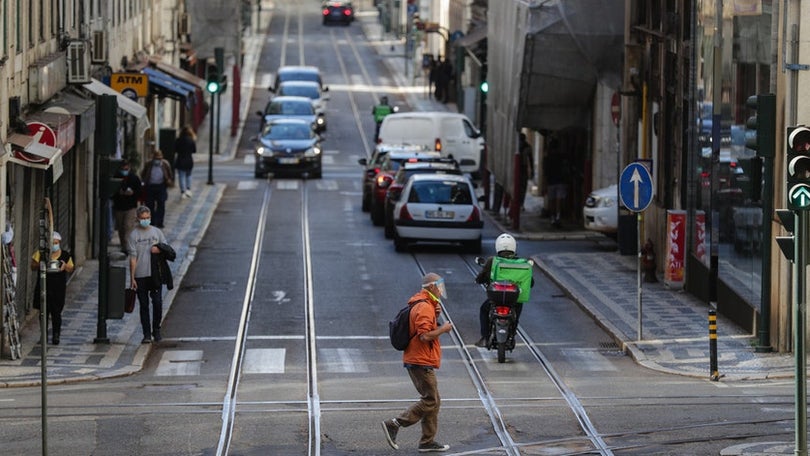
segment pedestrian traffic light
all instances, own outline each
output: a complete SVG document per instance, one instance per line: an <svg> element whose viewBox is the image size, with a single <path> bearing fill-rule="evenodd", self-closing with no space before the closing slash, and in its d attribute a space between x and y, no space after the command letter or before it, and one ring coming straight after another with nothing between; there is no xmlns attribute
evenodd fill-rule
<svg viewBox="0 0 810 456"><path fill-rule="evenodd" d="M777 209L775 212L786 231L787 231L791 234L787 236L776 236L775 239L785 258L791 262L795 262L795 238L794 234L795 226L795 213L788 209Z"/></svg>
<svg viewBox="0 0 810 456"><path fill-rule="evenodd" d="M487 81L482 81L480 85L480 89L482 93L488 93L489 86Z"/></svg>
<svg viewBox="0 0 810 456"><path fill-rule="evenodd" d="M774 157L775 153L775 131L776 127L775 118L776 113L775 94L760 94L751 96L747 99L746 104L747 107L756 111L754 115L748 118L746 122L745 146L750 149L755 150L758 156L767 158Z"/></svg>
<svg viewBox="0 0 810 456"><path fill-rule="evenodd" d="M208 64L206 68L206 88L208 92L213 94L218 92L220 89L221 79L218 67L212 64Z"/></svg>
<svg viewBox="0 0 810 456"><path fill-rule="evenodd" d="M786 191L788 210L810 210L810 128L803 126L787 127L787 153L786 162L787 174Z"/></svg>

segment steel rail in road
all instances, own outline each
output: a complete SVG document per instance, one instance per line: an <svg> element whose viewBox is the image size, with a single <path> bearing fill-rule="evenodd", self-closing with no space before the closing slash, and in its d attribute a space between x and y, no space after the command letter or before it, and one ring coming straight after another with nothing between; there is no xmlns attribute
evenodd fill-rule
<svg viewBox="0 0 810 456"><path fill-rule="evenodd" d="M304 297L306 328L305 332L307 363L308 411L309 424L308 429L308 454L316 456L320 455L321 440L320 421L321 416L320 401L318 389L317 356L313 281L310 231L308 215L308 186L304 185L302 189L302 209L301 214L303 250L304 280Z"/></svg>
<svg viewBox="0 0 810 456"><path fill-rule="evenodd" d="M232 439L238 387L241 376L242 364L244 357L250 311L256 285L256 273L258 269L263 238L271 193L269 184L265 190L256 230L248 277L234 349L222 411L222 423L216 455L221 456L227 456Z"/></svg>

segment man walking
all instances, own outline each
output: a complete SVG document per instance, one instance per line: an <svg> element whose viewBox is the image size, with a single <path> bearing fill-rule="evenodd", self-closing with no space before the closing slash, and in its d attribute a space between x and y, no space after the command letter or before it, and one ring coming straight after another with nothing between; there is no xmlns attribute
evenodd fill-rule
<svg viewBox="0 0 810 456"><path fill-rule="evenodd" d="M162 315L162 284L155 284L152 278L152 266L151 255L161 253L158 244L167 242L163 232L156 227L151 225L151 210L145 206L139 206L137 210L138 227L130 233L128 243L130 270L130 288L135 289L138 297L143 335L142 343L146 344L151 343L153 337L156 343L162 341L160 332ZM152 318L150 322L149 303L151 297L152 304Z"/></svg>
<svg viewBox="0 0 810 456"><path fill-rule="evenodd" d="M403 363L417 391L420 395L420 399L397 417L381 422L387 441L392 448L397 449L396 437L400 427L407 427L421 421L422 434L418 448L418 452L441 452L449 449L449 445L441 444L434 440L438 427L438 414L440 406L440 399L435 371L441 365L441 348L439 336L452 330L452 323L446 322L439 327L437 319L441 311L441 298L446 298L444 279L436 273L427 273L422 280L422 289L409 299L411 341L403 354Z"/></svg>

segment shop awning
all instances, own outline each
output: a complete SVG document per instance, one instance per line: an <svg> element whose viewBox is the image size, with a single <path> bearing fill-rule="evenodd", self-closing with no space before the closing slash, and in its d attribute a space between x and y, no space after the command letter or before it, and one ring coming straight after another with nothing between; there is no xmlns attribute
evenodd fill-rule
<svg viewBox="0 0 810 456"><path fill-rule="evenodd" d="M106 85L96 79L92 79L90 83L84 84L84 88L97 95L113 95L117 97L118 104L119 108L126 112L136 119L136 129L137 137L143 137L145 131L150 128L149 119L148 121L146 108Z"/></svg>
<svg viewBox="0 0 810 456"><path fill-rule="evenodd" d="M590 120L589 113L597 81L610 86L619 86L621 82L624 42L624 2L620 0L570 0L565 2L559 2L553 7L533 9L529 29L525 41L518 111L519 126L540 130L557 130L569 126L587 126Z"/></svg>
<svg viewBox="0 0 810 456"><path fill-rule="evenodd" d="M82 97L66 91L62 91L53 97L42 107L42 111L48 113L65 114L75 116L77 120L76 131L76 143L82 142L95 132L95 104L94 100Z"/></svg>
<svg viewBox="0 0 810 456"><path fill-rule="evenodd" d="M153 56L149 58L150 64L154 66L154 68L175 78L191 85L195 86L201 90L205 90L206 81L192 73L175 66L162 62L156 57Z"/></svg>
<svg viewBox="0 0 810 456"><path fill-rule="evenodd" d="M469 47L475 45L481 41L487 38L487 27L484 25L476 28L471 31L466 35L452 42L453 45L461 47Z"/></svg>
<svg viewBox="0 0 810 456"><path fill-rule="evenodd" d="M59 148L46 145L39 142L32 136L16 133L12 133L8 138L8 143L11 144L12 152L7 161L28 167L45 170L53 166L53 181L56 181L62 173L62 166L61 159L63 151Z"/></svg>
<svg viewBox="0 0 810 456"><path fill-rule="evenodd" d="M161 71L150 67L144 67L142 72L149 76L150 93L151 92L160 97L167 97L190 104L194 104L195 95L197 88L193 85L176 78L167 73Z"/></svg>

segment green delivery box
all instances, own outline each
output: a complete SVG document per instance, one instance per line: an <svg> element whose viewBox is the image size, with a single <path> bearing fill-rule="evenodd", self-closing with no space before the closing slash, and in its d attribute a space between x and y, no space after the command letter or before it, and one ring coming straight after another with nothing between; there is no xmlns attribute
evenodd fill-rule
<svg viewBox="0 0 810 456"><path fill-rule="evenodd" d="M529 300L532 280L532 273L533 265L526 259L517 258L513 259L500 257L493 257L491 273L491 281L511 281L517 284L520 288L520 294L516 302L524 303Z"/></svg>

